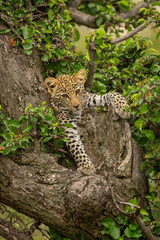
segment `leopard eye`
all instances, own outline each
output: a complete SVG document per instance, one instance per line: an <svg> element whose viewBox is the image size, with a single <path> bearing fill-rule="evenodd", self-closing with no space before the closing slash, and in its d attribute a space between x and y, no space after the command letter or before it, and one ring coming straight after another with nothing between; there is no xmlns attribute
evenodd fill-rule
<svg viewBox="0 0 160 240"><path fill-rule="evenodd" d="M62 97L67 98L69 98L68 94L63 94Z"/></svg>
<svg viewBox="0 0 160 240"><path fill-rule="evenodd" d="M76 93L77 96L80 92L80 89L78 89L75 91Z"/></svg>

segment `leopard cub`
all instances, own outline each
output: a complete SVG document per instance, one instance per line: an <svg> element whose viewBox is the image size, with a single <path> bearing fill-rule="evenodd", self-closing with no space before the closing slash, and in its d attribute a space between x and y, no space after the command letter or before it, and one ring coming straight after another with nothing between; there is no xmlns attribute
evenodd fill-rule
<svg viewBox="0 0 160 240"><path fill-rule="evenodd" d="M61 75L57 78L50 77L45 80L45 86L50 94L50 101L53 108L61 124L69 123L72 124L73 128L65 127L65 135L67 139L66 145L69 151L74 158L77 163L77 170L81 171L86 174L90 174L94 173L95 169L89 157L85 152L84 147L77 129L77 122L81 116L83 110L87 108L103 106L112 106L117 114L121 117L125 119L129 118L131 112L126 112L125 108L128 106L126 102L124 97L120 94L116 92L109 92L102 96L92 93L87 92L84 87L86 73L84 69L80 69L75 76L67 75Z"/></svg>

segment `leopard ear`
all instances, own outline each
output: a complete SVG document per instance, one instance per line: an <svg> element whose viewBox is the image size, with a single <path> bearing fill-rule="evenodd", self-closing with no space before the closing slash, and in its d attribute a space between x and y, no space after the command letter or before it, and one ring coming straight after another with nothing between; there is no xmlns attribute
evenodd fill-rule
<svg viewBox="0 0 160 240"><path fill-rule="evenodd" d="M84 84L86 80L85 78L86 76L86 71L84 69L80 69L82 70L79 70L75 76L78 80L83 81Z"/></svg>
<svg viewBox="0 0 160 240"><path fill-rule="evenodd" d="M58 80L52 77L47 77L49 78L45 79L44 84L50 94L54 94L54 93L56 89L58 84Z"/></svg>

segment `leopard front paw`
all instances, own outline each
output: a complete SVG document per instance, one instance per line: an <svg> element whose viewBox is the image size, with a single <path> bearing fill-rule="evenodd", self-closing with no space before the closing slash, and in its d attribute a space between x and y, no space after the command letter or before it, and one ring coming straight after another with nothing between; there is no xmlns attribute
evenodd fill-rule
<svg viewBox="0 0 160 240"><path fill-rule="evenodd" d="M85 163L87 164L83 163L78 165L77 171L79 171L87 175L91 175L91 174L95 173L95 169L92 163L90 162Z"/></svg>

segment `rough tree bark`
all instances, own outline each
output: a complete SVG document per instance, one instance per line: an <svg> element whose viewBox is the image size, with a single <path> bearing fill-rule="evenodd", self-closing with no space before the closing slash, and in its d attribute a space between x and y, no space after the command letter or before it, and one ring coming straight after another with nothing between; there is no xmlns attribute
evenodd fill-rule
<svg viewBox="0 0 160 240"><path fill-rule="evenodd" d="M66 236L76 240L77 233L83 233L86 239L91 239L102 238L100 231L102 229L101 222L104 216L117 216L119 213L115 207L112 199L108 185L107 178L103 176L103 172L89 176L85 176L75 170L70 170L58 164L56 158L52 155L41 152L37 142L31 149L20 151L13 157L0 156L0 201L29 216L57 230ZM147 191L147 187L145 179L139 169L139 166L143 158L142 153L136 142L131 139L130 127L127 121L117 118L110 109L108 113L98 113L94 110L85 112L82 120L79 124L80 133L84 136L84 144L87 152L97 167L103 162L105 162L106 170L112 174L110 182L115 192L125 201L136 196L139 200L142 207L145 203L142 197ZM9 46L10 38L4 35L0 37L0 102L12 118L18 118L23 112L29 101L34 106L48 100L47 92L44 88L43 84L42 71L43 71L39 55L35 50L33 56L27 57L21 51Z"/></svg>

